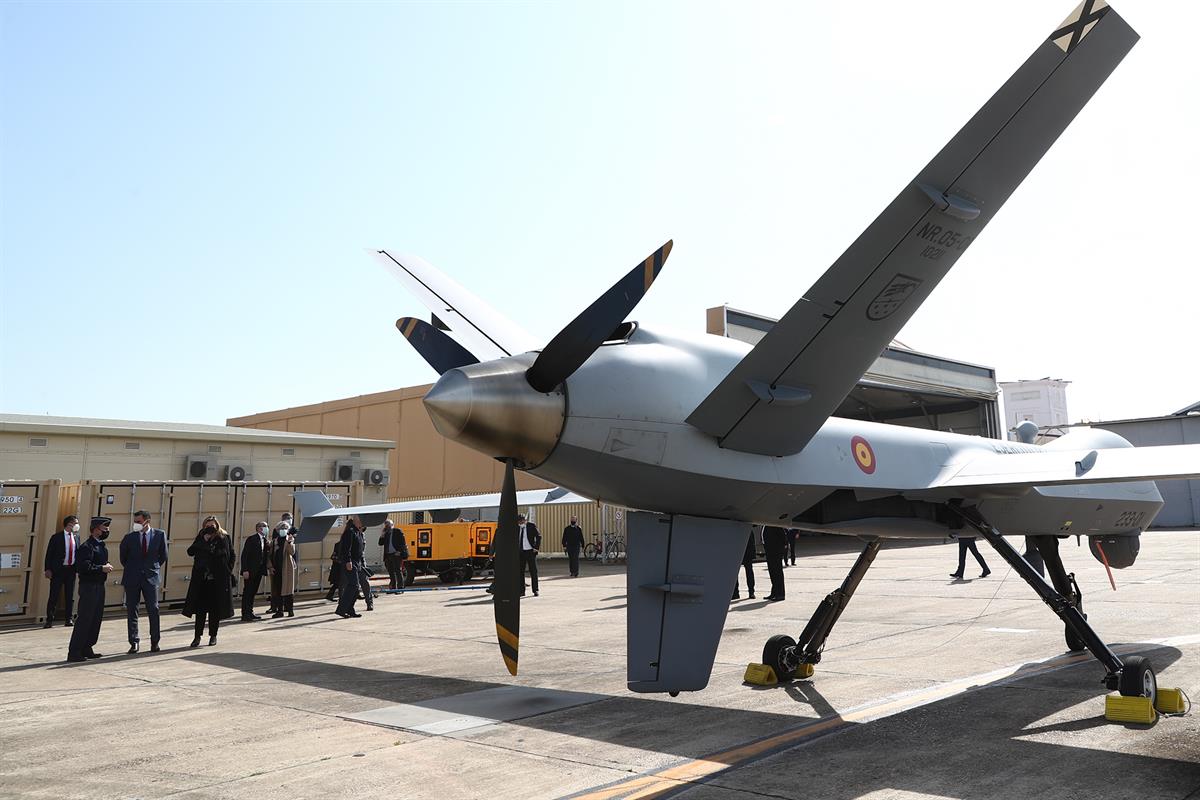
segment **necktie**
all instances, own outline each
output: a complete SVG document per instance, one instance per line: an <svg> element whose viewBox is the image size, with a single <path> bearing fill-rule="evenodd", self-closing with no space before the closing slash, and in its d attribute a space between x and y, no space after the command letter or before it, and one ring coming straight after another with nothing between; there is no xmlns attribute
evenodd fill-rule
<svg viewBox="0 0 1200 800"><path fill-rule="evenodd" d="M142 536L142 553L143 557L147 556L148 552L148 548L147 533L143 531Z"/></svg>
<svg viewBox="0 0 1200 800"><path fill-rule="evenodd" d="M74 562L74 552L75 548L74 543L74 537L68 533L67 535L67 551L66 566L72 566Z"/></svg>

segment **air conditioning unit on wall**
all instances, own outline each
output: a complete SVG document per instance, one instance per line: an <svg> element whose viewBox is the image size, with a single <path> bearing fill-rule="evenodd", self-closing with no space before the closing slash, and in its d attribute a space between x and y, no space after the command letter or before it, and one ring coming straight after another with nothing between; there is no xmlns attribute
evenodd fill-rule
<svg viewBox="0 0 1200 800"><path fill-rule="evenodd" d="M185 461L184 480L216 480L216 459L208 455L188 455Z"/></svg>
<svg viewBox="0 0 1200 800"><path fill-rule="evenodd" d="M252 474L247 465L235 464L230 464L224 465L223 472L224 481L243 482L252 479Z"/></svg>
<svg viewBox="0 0 1200 800"><path fill-rule="evenodd" d="M387 486L390 482L390 470L379 468L365 468L362 473L362 480L366 486Z"/></svg>
<svg viewBox="0 0 1200 800"><path fill-rule="evenodd" d="M344 459L335 461L333 473L333 480L340 482L347 482L355 480L360 468L360 464L359 460Z"/></svg>

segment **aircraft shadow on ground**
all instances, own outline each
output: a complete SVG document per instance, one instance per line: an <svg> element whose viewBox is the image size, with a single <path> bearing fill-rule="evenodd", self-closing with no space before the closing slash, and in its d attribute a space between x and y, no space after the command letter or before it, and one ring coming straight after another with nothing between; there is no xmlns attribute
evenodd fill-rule
<svg viewBox="0 0 1200 800"><path fill-rule="evenodd" d="M831 776L807 795L847 800L881 789L923 792L951 798L977 795L964 788L981 775L997 785L990 796L1002 796L1006 772L1022 781L1044 780L1043 787L1069 786L1073 795L1110 796L1117 776L1141 776L1122 786L1121 796L1162 796L1153 783L1142 786L1138 781L1193 781L1190 791L1200 784L1200 743L1191 761L1112 752L1034 740L1028 737L1069 734L1111 724L1104 719L1100 665L1087 661L1009 682L985 685L972 691L867 723L845 723L837 737L821 737L797 752L792 744L754 759L803 762L807 776ZM816 717L698 705L631 694L509 722L514 725L688 758L704 758L745 768L744 755L713 754L711 731L731 732L721 746L732 748L811 723ZM429 676L250 653L202 652L185 659L335 692L348 692L380 701L380 706L414 702L437 709L439 699L509 684ZM760 691L781 691L822 718L836 717L839 713L819 691L817 682L804 681ZM1087 719L1041 725L1036 724L1080 703L1094 704L1095 714ZM1160 672L1179 659L1181 652L1168 646L1143 649Z"/></svg>

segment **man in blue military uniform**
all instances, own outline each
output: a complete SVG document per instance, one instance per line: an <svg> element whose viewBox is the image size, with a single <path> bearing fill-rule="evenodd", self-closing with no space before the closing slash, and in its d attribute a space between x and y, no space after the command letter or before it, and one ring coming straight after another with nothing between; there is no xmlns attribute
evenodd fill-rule
<svg viewBox="0 0 1200 800"><path fill-rule="evenodd" d="M90 525L90 537L78 547L75 563L79 584L78 614L68 649L68 662L82 662L90 658L98 658L102 656L93 649L98 639L102 619L106 576L115 569L108 559L108 553L104 541L108 536L111 519L107 517L92 517Z"/></svg>
<svg viewBox="0 0 1200 800"><path fill-rule="evenodd" d="M335 613L344 618L362 617L354 608L360 584L359 573L365 568L363 563L365 546L360 517L353 515L347 518L339 546L344 561L339 602Z"/></svg>

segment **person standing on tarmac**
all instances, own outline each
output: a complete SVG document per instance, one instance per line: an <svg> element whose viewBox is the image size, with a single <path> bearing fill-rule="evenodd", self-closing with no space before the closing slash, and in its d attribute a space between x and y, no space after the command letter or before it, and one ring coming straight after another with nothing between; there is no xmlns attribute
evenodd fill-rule
<svg viewBox="0 0 1200 800"><path fill-rule="evenodd" d="M755 540L753 530L749 534L741 563L744 569L745 573L749 599L755 599L755 580L753 570L753 564L756 557L756 553ZM735 576L735 587L733 592L732 599L740 599L740 592Z"/></svg>
<svg viewBox="0 0 1200 800"><path fill-rule="evenodd" d="M364 568L364 541L359 518L356 514L347 519L339 544L343 560L343 566L339 602L335 613L344 618L361 617L354 607L357 599L359 584L358 572Z"/></svg>
<svg viewBox="0 0 1200 800"><path fill-rule="evenodd" d="M570 577L579 577L579 558L584 545L583 533L576 516L571 516L569 525L564 528L562 536L562 544L568 557Z"/></svg>
<svg viewBox="0 0 1200 800"><path fill-rule="evenodd" d="M79 541L78 532L80 528L78 517L74 515L64 517L62 530L51 537L46 550L44 561L45 576L50 579L50 592L43 629L52 627L58 597L61 591L65 596L65 627L73 626L73 617L76 576L75 565Z"/></svg>
<svg viewBox="0 0 1200 800"><path fill-rule="evenodd" d="M403 592L405 585L405 563L409 557L409 553L402 529L395 528L390 519L385 519L379 539L379 545L384 548L384 560L389 576L389 590Z"/></svg>
<svg viewBox="0 0 1200 800"><path fill-rule="evenodd" d="M102 620L106 576L115 569L109 561L104 540L108 538L111 518L98 516L91 519L89 538L80 545L76 555L75 565L79 581L79 593L78 616L69 642L67 661L75 663L103 656L93 650L98 638Z"/></svg>
<svg viewBox="0 0 1200 800"><path fill-rule="evenodd" d="M784 528L773 526L764 526L762 536L768 569L771 580L772 588L771 592L765 599L769 601L781 601L785 599L785 586L783 572L783 563L786 544L786 532Z"/></svg>
<svg viewBox="0 0 1200 800"><path fill-rule="evenodd" d="M241 551L240 560L243 582L241 617L242 621L254 621L262 618L254 613L253 608L255 597L259 589L262 577L268 572L268 556L267 535L268 525L264 520L256 523L254 535L246 537Z"/></svg>

